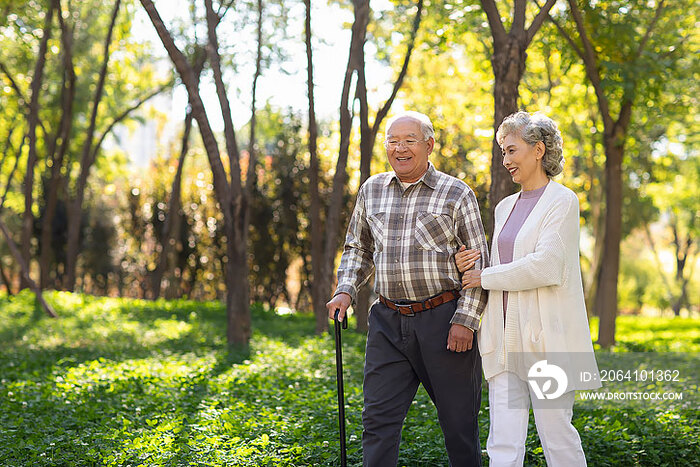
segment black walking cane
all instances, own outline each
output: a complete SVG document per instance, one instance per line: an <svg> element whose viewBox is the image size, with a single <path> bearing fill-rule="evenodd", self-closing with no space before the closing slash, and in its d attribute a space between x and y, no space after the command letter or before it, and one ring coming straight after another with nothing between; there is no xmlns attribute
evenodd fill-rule
<svg viewBox="0 0 700 467"><path fill-rule="evenodd" d="M336 357L337 379L338 404L339 422L339 429L341 452L341 467L346 467L346 444L344 394L342 358L341 331L341 324L338 320L340 309L336 309L334 318L335 334ZM347 315L342 322L342 328L347 330Z"/></svg>

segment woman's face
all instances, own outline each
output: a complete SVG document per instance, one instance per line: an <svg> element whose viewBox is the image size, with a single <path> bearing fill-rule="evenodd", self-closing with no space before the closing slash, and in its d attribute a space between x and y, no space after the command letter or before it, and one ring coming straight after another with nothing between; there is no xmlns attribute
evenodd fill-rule
<svg viewBox="0 0 700 467"><path fill-rule="evenodd" d="M503 165L511 175L513 182L520 184L525 189L534 182L541 179L545 174L541 163L541 159L544 154L544 143L540 141L533 146L524 141L517 133L507 134L502 143Z"/></svg>

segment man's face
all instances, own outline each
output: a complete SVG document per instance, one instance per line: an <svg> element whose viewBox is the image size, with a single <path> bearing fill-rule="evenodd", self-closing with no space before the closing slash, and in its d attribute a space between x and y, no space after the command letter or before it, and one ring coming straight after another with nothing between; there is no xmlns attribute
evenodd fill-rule
<svg viewBox="0 0 700 467"><path fill-rule="evenodd" d="M405 117L394 121L387 132L386 143L387 156L390 164L401 182L411 183L419 180L428 169L428 157L431 153L434 145L434 138L425 139L421 131L419 122L409 117Z"/></svg>

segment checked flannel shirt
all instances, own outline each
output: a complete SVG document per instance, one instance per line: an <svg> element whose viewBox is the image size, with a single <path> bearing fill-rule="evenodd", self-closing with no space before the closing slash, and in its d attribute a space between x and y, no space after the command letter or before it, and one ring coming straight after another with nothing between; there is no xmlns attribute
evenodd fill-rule
<svg viewBox="0 0 700 467"><path fill-rule="evenodd" d="M475 265L476 270L488 267L488 251L477 201L473 192L464 182L440 172L430 163L427 171L419 181L404 189L394 172L382 173L369 178L360 188L348 229L344 250L338 270L338 284L335 294L346 292L355 300L358 288L367 280L376 267L375 292L393 301L421 301L448 290L461 289L461 277L457 269L454 256L461 245L481 250L481 258ZM452 322L478 330L480 317L485 307L487 296L482 287L462 290Z"/></svg>

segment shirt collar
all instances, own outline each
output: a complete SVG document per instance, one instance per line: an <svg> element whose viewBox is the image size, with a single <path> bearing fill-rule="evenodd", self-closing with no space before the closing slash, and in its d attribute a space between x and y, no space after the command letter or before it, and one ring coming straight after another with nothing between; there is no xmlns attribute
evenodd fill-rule
<svg viewBox="0 0 700 467"><path fill-rule="evenodd" d="M437 171L432 163L428 160L428 169L419 180L414 183L422 182L431 189L435 189L437 185ZM392 176L388 177L384 185L387 186L394 180L400 185L400 181L395 173L392 173Z"/></svg>

